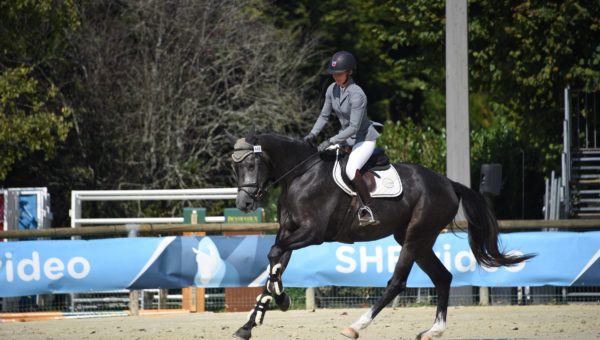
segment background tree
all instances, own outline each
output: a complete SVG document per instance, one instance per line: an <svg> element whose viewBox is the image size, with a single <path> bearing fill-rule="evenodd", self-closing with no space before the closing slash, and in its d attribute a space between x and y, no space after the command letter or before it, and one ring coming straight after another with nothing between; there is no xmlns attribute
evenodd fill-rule
<svg viewBox="0 0 600 340"><path fill-rule="evenodd" d="M559 166L558 162L562 124L562 91L566 85L591 91L599 91L600 40L594 38L599 34L600 3L592 1L523 1L518 4L507 1L469 1L470 124L472 132L472 172L473 187L478 187L480 164L500 161L504 166L505 185L501 201L509 202L526 192L526 217L540 217L544 176ZM324 48L331 50L346 49L355 52L359 61L358 82L364 86L369 97L369 113L375 119L401 121L384 128L385 142L401 141L408 146L417 141L419 150L435 149L439 138L416 138L410 129L399 129L398 124L412 126L407 117L418 126L428 126L429 129L416 129L422 137L428 136L431 129L441 135L445 126L444 79L444 2L431 0L367 2L361 1L330 1L326 3L309 0L300 0L294 2L274 1L279 11L272 11L280 25L307 33L320 32ZM521 217L523 209L517 203L511 208L503 207L503 217ZM401 160L423 163L432 161L415 156ZM515 184L513 179L526 177L527 187ZM398 152L397 156L411 156L410 152ZM407 141L400 133L411 137Z"/></svg>
<svg viewBox="0 0 600 340"><path fill-rule="evenodd" d="M313 75L300 75L299 70L313 55L311 42L299 47L289 31L274 29L261 15L260 8L250 6L256 2L206 0L202 1L135 1L124 4L116 1L93 2L81 6L81 29L74 40L81 72L78 80L83 90L76 105L80 120L78 132L87 154L87 161L91 170L88 187L125 189L140 188L188 188L232 185L230 145L225 132L240 135L249 128L291 133L306 129L308 123L307 114L315 112L315 104L303 97Z"/></svg>
<svg viewBox="0 0 600 340"><path fill-rule="evenodd" d="M63 54L65 46L64 36L77 28L76 12L73 5L69 0L57 4L53 1L32 1L0 1L0 100L0 181L4 181L15 164L29 157L44 160L54 157L58 143L65 140L69 130L69 121L70 107L62 98L61 88L64 80L61 76L61 72L67 64Z"/></svg>
<svg viewBox="0 0 600 340"><path fill-rule="evenodd" d="M0 2L0 178L2 186L48 186L51 192L56 225L65 226L71 189L183 188L233 185L225 131L240 135L249 127L300 136L306 133L315 119L331 77L323 72L329 56L337 50L351 50L360 61L356 78L369 96L369 114L375 121L387 121L381 141L395 161L419 162L444 173L445 111L444 2L431 0L399 1L321 1L203 0L131 1L103 0L90 2L17 0ZM499 206L502 218L541 217L543 177L559 166L558 150L561 146L562 92L565 85L592 92L600 90L599 3L592 1L475 1L469 1L470 114L473 187L477 188L481 163L502 162L505 184ZM513 179L526 177L525 187ZM525 210L520 197L525 193Z"/></svg>

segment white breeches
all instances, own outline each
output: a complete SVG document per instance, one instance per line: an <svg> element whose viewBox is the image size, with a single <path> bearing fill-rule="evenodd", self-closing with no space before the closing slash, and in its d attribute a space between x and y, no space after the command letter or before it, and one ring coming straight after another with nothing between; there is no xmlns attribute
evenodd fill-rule
<svg viewBox="0 0 600 340"><path fill-rule="evenodd" d="M376 142L374 141L364 141L353 145L351 153L350 153L346 168L346 174L350 180L354 180L356 170L360 170L365 164L368 160L372 154L375 148Z"/></svg>

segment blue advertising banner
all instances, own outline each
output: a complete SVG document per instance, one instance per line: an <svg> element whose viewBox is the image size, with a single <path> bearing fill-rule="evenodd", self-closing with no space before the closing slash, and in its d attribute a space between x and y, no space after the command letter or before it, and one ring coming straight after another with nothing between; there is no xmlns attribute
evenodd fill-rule
<svg viewBox="0 0 600 340"><path fill-rule="evenodd" d="M85 241L80 240L28 241L0 243L0 297L20 296L37 294L100 291L124 289L200 287L238 287L263 285L267 277L267 254L274 241L274 236L222 236L106 239ZM532 232L504 234L500 238L506 250L515 253L537 253L538 257L513 267L484 268L477 265L468 245L467 234L440 234L433 250L453 275L453 286L469 285L495 287L552 285L563 286L600 286L600 232ZM390 237L378 241L350 244L328 243L295 251L283 278L286 287L313 287L330 285L384 287L391 276L402 248ZM408 287L433 287L429 278L415 264L408 280Z"/></svg>

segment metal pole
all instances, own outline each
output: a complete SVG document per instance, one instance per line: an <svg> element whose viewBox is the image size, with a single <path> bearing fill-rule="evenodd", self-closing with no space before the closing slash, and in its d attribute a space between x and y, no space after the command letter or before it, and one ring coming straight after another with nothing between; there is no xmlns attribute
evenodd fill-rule
<svg viewBox="0 0 600 340"><path fill-rule="evenodd" d="M471 186L470 168L469 121L468 65L467 12L467 0L445 0L446 25L445 44L446 63L445 67L446 77L446 123L447 143L446 173L447 177L469 187ZM450 304L472 304L472 286L451 288ZM455 220L466 220L460 208Z"/></svg>
<svg viewBox="0 0 600 340"><path fill-rule="evenodd" d="M140 290L131 290L129 293L129 302L128 304L131 316L139 316L139 307ZM138 230L139 226L130 224L125 226L128 230L128 238L134 238L138 236Z"/></svg>
<svg viewBox="0 0 600 340"><path fill-rule="evenodd" d="M313 288L307 288L305 294L306 306L306 310L314 311L316 306L315 301L315 289Z"/></svg>
<svg viewBox="0 0 600 340"><path fill-rule="evenodd" d="M446 0L446 119L447 141L447 166L446 173L449 178L469 187L471 186L470 171L469 116L468 69L467 16L467 0Z"/></svg>
<svg viewBox="0 0 600 340"><path fill-rule="evenodd" d="M564 196L564 214L565 218L569 218L571 210L570 190L571 172L571 127L570 94L570 89L568 85L564 91L564 112L563 135L563 145L564 163L562 171Z"/></svg>
<svg viewBox="0 0 600 340"><path fill-rule="evenodd" d="M479 304L482 305L486 306L489 305L489 288L487 287L480 287L479 291L480 297L480 299Z"/></svg>

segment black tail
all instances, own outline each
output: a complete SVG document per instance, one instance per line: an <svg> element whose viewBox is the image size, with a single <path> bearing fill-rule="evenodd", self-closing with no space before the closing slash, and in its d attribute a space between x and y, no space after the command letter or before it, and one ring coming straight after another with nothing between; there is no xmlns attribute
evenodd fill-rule
<svg viewBox="0 0 600 340"><path fill-rule="evenodd" d="M499 250L498 241L498 237L499 229L497 220L481 194L459 183L452 181L452 184L456 193L462 200L463 210L468 223L469 244L474 255L478 263L489 267L510 266L532 258L536 255L534 254L526 254L521 256L515 255L508 255Z"/></svg>

